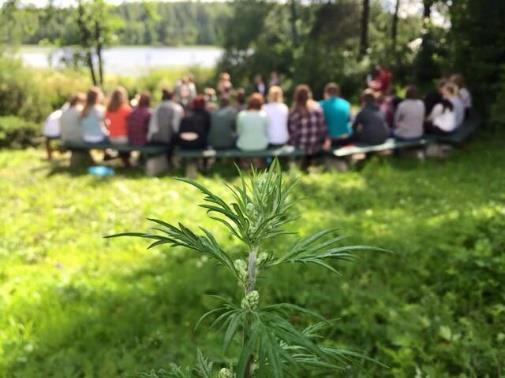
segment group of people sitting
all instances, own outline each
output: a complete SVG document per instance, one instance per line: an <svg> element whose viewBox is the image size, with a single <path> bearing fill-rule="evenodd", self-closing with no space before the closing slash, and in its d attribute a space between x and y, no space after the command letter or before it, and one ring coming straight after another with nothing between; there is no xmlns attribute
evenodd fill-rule
<svg viewBox="0 0 505 378"><path fill-rule="evenodd" d="M261 86L246 99L243 90L234 91L228 74L221 76L217 87L219 96L216 104L209 95L194 95L190 100L183 103L178 102L178 90L162 89L160 103L151 109L151 95L147 92L142 92L130 103L126 90L121 87L113 90L104 108L104 95L99 88L93 87L85 94L75 94L58 116L62 141L66 143L85 142L91 145L106 143L135 146L156 145L200 150L210 148L218 150L236 148L246 151L258 151L273 147L288 145L301 149L309 158L318 156L328 149L349 144L381 144L391 137L403 140L419 139L427 132L438 134L452 133L461 124L472 105L470 93L465 87L463 77L457 74L447 80L441 80L436 91L428 94L424 100L419 99L416 88L410 85L406 90L405 100L393 95L389 89L384 95L371 88L366 89L361 96L361 110L353 117L350 103L342 97L337 83L328 83L325 87L323 100L315 102L310 86L302 84L295 88L291 107L286 106L282 88L274 83ZM129 154L119 154L125 165L129 165Z"/></svg>

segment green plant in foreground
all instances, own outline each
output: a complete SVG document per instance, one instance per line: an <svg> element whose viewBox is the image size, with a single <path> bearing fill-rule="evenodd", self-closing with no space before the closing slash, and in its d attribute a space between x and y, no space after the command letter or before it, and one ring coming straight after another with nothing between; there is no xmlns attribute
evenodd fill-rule
<svg viewBox="0 0 505 378"><path fill-rule="evenodd" d="M273 252L265 250L265 241L287 234L286 225L293 220L292 209L294 202L290 195L296 182L284 183L278 162L274 162L270 169L264 172L253 171L249 177L240 174L241 182L239 186L228 186L234 201L229 204L202 185L186 179L178 179L197 187L204 195L204 203L199 206L207 210L209 217L224 225L232 235L247 246L247 254L236 259L221 247L210 231L200 227L202 234L197 234L182 224L173 225L157 219L149 219L156 224L155 233L123 233L109 237L130 236L154 240L149 248L166 244L184 247L216 260L234 276L243 291L243 296L238 304L218 296L223 304L203 315L196 327L206 318L215 317L212 326L220 325L224 331L224 346L225 352L234 341L239 344L240 353L233 366L217 369L199 352L195 370L174 367L171 372L155 373L147 376L206 377L274 377L293 376L298 369L346 369L350 359L359 355L343 349L317 345L316 340L322 338L320 333L330 323L317 314L293 304L286 303L267 305L261 303L261 293L257 285L258 276L279 265L297 263L318 265L337 274L337 270L329 262L352 259L352 251L367 248L362 246L340 246L342 237L334 236L334 230L325 230L299 240L283 252L284 244L279 244L279 251ZM287 319L291 312L298 312L317 319L317 323L300 330Z"/></svg>

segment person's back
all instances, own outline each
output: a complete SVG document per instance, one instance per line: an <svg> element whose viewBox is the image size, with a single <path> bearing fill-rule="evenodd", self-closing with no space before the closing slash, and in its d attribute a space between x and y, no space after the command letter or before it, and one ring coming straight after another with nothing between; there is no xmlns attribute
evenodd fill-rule
<svg viewBox="0 0 505 378"><path fill-rule="evenodd" d="M287 106L283 103L274 102L265 104L263 109L267 117L267 130L269 143L273 145L281 145L286 144L289 138L288 127L287 128L289 110Z"/></svg>
<svg viewBox="0 0 505 378"><path fill-rule="evenodd" d="M251 151L262 150L268 148L267 123L267 118L265 112L260 111L243 110L245 111L240 112L237 119L237 131L238 135L237 146L240 150Z"/></svg>
<svg viewBox="0 0 505 378"><path fill-rule="evenodd" d="M58 138L61 136L60 121L62 113L62 109L57 109L50 114L47 118L44 124L43 129L43 135L48 138Z"/></svg>
<svg viewBox="0 0 505 378"><path fill-rule="evenodd" d="M81 116L80 125L84 141L88 143L98 143L102 142L106 139L106 135L104 131L104 120L105 110L101 105L96 105L91 108L85 114Z"/></svg>
<svg viewBox="0 0 505 378"><path fill-rule="evenodd" d="M205 149L207 146L207 139L210 126L210 114L204 109L196 109L191 111L182 119L179 131L179 145L185 149Z"/></svg>
<svg viewBox="0 0 505 378"><path fill-rule="evenodd" d="M269 143L273 145L283 145L287 143L289 138L288 127L288 119L289 109L283 102L283 94L282 89L278 86L270 86L268 97L269 102L262 107L267 117L267 130Z"/></svg>
<svg viewBox="0 0 505 378"><path fill-rule="evenodd" d="M437 134L442 134L449 133L453 132L456 128L456 117L453 106L451 102L443 99L443 102L438 104L434 107L432 112L428 118L433 126L431 131Z"/></svg>
<svg viewBox="0 0 505 378"><path fill-rule="evenodd" d="M353 141L358 143L374 145L383 143L389 138L389 130L383 114L380 110L379 106L375 104L375 98L369 91L365 91L363 98L364 102L364 107L357 115L354 121L353 127L354 131L353 136Z"/></svg>
<svg viewBox="0 0 505 378"><path fill-rule="evenodd" d="M328 134L331 139L338 139L343 138L351 134L352 132L350 125L350 115L351 107L349 102L339 96L341 95L339 86L335 83L328 83L325 88L325 99L320 102L328 129Z"/></svg>
<svg viewBox="0 0 505 378"><path fill-rule="evenodd" d="M109 132L109 136L112 143L128 143L127 134L128 136L127 123L127 119L130 114L132 110L130 106L125 104L114 110L107 109L105 116Z"/></svg>
<svg viewBox="0 0 505 378"><path fill-rule="evenodd" d="M174 136L179 130L180 124L184 114L183 107L172 100L173 94L167 90L164 90L162 97L162 102L157 106L152 115L149 126L148 138L151 143L162 144L170 144L172 141Z"/></svg>
<svg viewBox="0 0 505 378"><path fill-rule="evenodd" d="M129 144L135 146L144 146L147 142L147 137L150 119L151 118L150 103L150 94L147 92L142 92L138 102L138 106L134 108L127 118L128 138Z"/></svg>
<svg viewBox="0 0 505 378"><path fill-rule="evenodd" d="M78 105L74 106L71 106L63 112L60 119L61 137L63 142L83 142L83 136L81 132L80 123L80 119L82 110L82 106Z"/></svg>
<svg viewBox="0 0 505 378"><path fill-rule="evenodd" d="M463 102L459 96L457 95L456 95L448 99L453 104L454 108L455 115L456 121L456 127L460 127L463 122L465 118L465 106Z"/></svg>
<svg viewBox="0 0 505 378"><path fill-rule="evenodd" d="M222 108L216 110L211 113L211 125L208 137L208 144L216 149L226 149L235 147L236 137L236 132L235 134L237 113L234 107L230 106L228 99L224 98L221 101Z"/></svg>
<svg viewBox="0 0 505 378"><path fill-rule="evenodd" d="M350 102L338 97L333 97L328 99L321 101L321 105L328 128L329 135L332 139L344 137L347 135L351 134L350 121Z"/></svg>
<svg viewBox="0 0 505 378"><path fill-rule="evenodd" d="M399 138L406 139L414 139L422 137L425 113L424 103L420 100L412 99L406 99L400 103L395 114L395 128L394 135Z"/></svg>
<svg viewBox="0 0 505 378"><path fill-rule="evenodd" d="M425 107L424 102L417 98L417 89L413 86L407 87L406 95L406 99L400 103L396 111L394 121L394 136L400 139L416 139L421 137L424 133Z"/></svg>

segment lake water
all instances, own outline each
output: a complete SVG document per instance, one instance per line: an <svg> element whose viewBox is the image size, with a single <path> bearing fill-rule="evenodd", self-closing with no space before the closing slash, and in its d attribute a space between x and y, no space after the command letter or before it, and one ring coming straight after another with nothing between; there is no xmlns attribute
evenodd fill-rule
<svg viewBox="0 0 505 378"><path fill-rule="evenodd" d="M138 75L155 68L199 66L208 68L215 66L223 53L222 49L215 47L114 47L105 50L103 54L106 72L111 73L125 75ZM46 68L49 67L57 67L66 53L63 49L53 49L42 47L24 47L17 53L22 60L27 64L36 67Z"/></svg>

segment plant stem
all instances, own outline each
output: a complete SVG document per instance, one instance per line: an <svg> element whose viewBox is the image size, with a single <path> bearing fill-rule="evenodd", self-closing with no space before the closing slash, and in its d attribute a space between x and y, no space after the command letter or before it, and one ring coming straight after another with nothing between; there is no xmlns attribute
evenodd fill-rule
<svg viewBox="0 0 505 378"><path fill-rule="evenodd" d="M256 267L257 251L257 247L253 247L250 252L248 258L247 273L247 277L245 291L245 295L253 291L254 291L256 282ZM252 365L255 358L251 355L247 363L244 375L244 378L248 378L252 377ZM250 316L247 316L244 329L243 348L245 347L250 329L251 325L250 320Z"/></svg>
<svg viewBox="0 0 505 378"><path fill-rule="evenodd" d="M256 277L256 267L257 251L257 247L253 247L250 253L249 252L247 271L247 280L246 285L245 294L247 294L251 292L255 289Z"/></svg>

